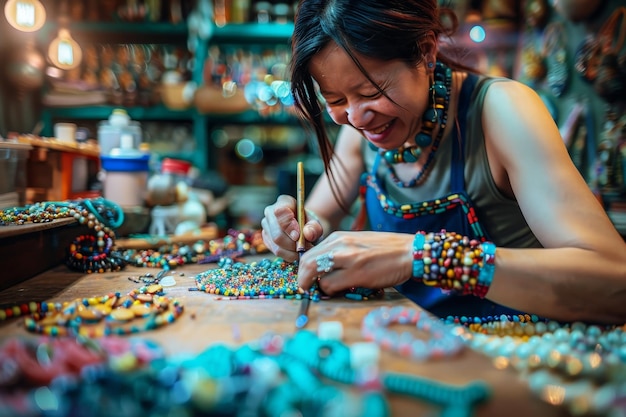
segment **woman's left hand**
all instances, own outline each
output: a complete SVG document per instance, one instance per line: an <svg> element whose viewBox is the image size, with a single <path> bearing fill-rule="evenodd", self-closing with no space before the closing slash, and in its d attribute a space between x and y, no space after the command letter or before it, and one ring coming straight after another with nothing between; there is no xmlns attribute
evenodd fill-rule
<svg viewBox="0 0 626 417"><path fill-rule="evenodd" d="M412 277L412 247L414 235L410 234L381 232L355 232L343 231L333 233L316 246L305 252L299 262L298 275L299 285L307 291L317 280L321 290L328 295L333 295L354 287L376 289L385 288L401 284Z"/></svg>

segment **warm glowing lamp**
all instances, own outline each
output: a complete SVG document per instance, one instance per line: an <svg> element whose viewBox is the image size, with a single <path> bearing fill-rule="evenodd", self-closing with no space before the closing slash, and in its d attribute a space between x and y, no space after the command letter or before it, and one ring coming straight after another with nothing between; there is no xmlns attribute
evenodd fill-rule
<svg viewBox="0 0 626 417"><path fill-rule="evenodd" d="M61 69L67 70L75 68L81 63L82 57L82 51L79 45L71 36L69 30L65 28L60 28L58 35L51 43L48 50L48 57L55 66Z"/></svg>
<svg viewBox="0 0 626 417"><path fill-rule="evenodd" d="M46 12L42 3L38 0L8 0L5 5L4 12L6 18L10 25L16 29L23 32L33 32L41 29L45 22L46 18Z"/></svg>

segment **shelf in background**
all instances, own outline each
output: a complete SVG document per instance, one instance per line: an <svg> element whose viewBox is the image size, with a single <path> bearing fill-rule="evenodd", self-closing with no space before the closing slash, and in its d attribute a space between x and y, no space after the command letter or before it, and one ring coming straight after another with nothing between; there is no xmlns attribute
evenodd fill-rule
<svg viewBox="0 0 626 417"><path fill-rule="evenodd" d="M109 105L100 105L96 106L64 107L46 107L45 112L50 118L59 119L96 120L106 120L115 108L125 108L132 120L191 120L197 114L195 109L177 110L173 110L168 108L163 105L157 105L145 107L135 106L128 107Z"/></svg>
<svg viewBox="0 0 626 417"><path fill-rule="evenodd" d="M212 35L209 41L213 43L245 43L249 44L262 43L288 43L293 33L293 23L267 23L263 24L251 23L242 23L240 24L228 24L222 27L214 26Z"/></svg>
<svg viewBox="0 0 626 417"><path fill-rule="evenodd" d="M123 22L74 22L69 24L68 28L73 36L79 43L82 41L97 41L101 43L104 38L109 43L117 42L132 43L185 43L188 37L188 27L186 22L175 24L164 22ZM59 26L57 23L47 23L42 30L42 39L51 39L55 36Z"/></svg>

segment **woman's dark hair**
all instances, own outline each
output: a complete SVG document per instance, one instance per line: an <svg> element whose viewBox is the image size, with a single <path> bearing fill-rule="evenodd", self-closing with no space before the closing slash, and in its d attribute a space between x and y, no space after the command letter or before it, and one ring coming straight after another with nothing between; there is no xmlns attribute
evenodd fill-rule
<svg viewBox="0 0 626 417"><path fill-rule="evenodd" d="M359 62L356 54L380 60L401 60L409 64L417 64L425 58L420 43L431 33L438 39L443 35L449 36L457 29L458 21L452 10L438 6L437 0L301 0L297 9L292 40L292 57L290 69L291 90L298 115L309 122L315 133L318 141L319 151L336 198L336 183L329 163L333 154L332 146L325 128L324 108L317 95L314 81L309 70L310 60L330 42L334 42L349 55L364 75L378 87ZM469 69L451 59L440 49L436 58L453 69ZM444 25L441 20L445 16L451 25ZM338 199L344 209L344 204Z"/></svg>

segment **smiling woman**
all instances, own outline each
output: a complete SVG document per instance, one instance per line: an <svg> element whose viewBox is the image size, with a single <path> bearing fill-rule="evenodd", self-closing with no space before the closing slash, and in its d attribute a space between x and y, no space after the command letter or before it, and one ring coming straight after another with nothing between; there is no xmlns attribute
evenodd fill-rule
<svg viewBox="0 0 626 417"><path fill-rule="evenodd" d="M317 275L316 259L332 252L334 267L319 282L321 291L333 295L351 287L379 288L394 287L422 307L439 316L493 317L504 314L530 314L561 321L623 322L626 310L619 295L626 291L626 245L569 157L554 119L539 96L530 88L514 80L481 74L461 64L450 40L455 29L451 11L438 5L438 1L308 0L299 2L292 42L291 80L296 112L315 129L325 170L307 200L305 225L297 224L295 198L284 195L266 209L262 223L264 240L269 250L287 260L296 260L295 242L304 234L308 249L299 262L298 281L307 290ZM362 208L352 231L340 230L341 220L355 203ZM342 129L335 142L329 139L324 121L324 109Z"/></svg>

